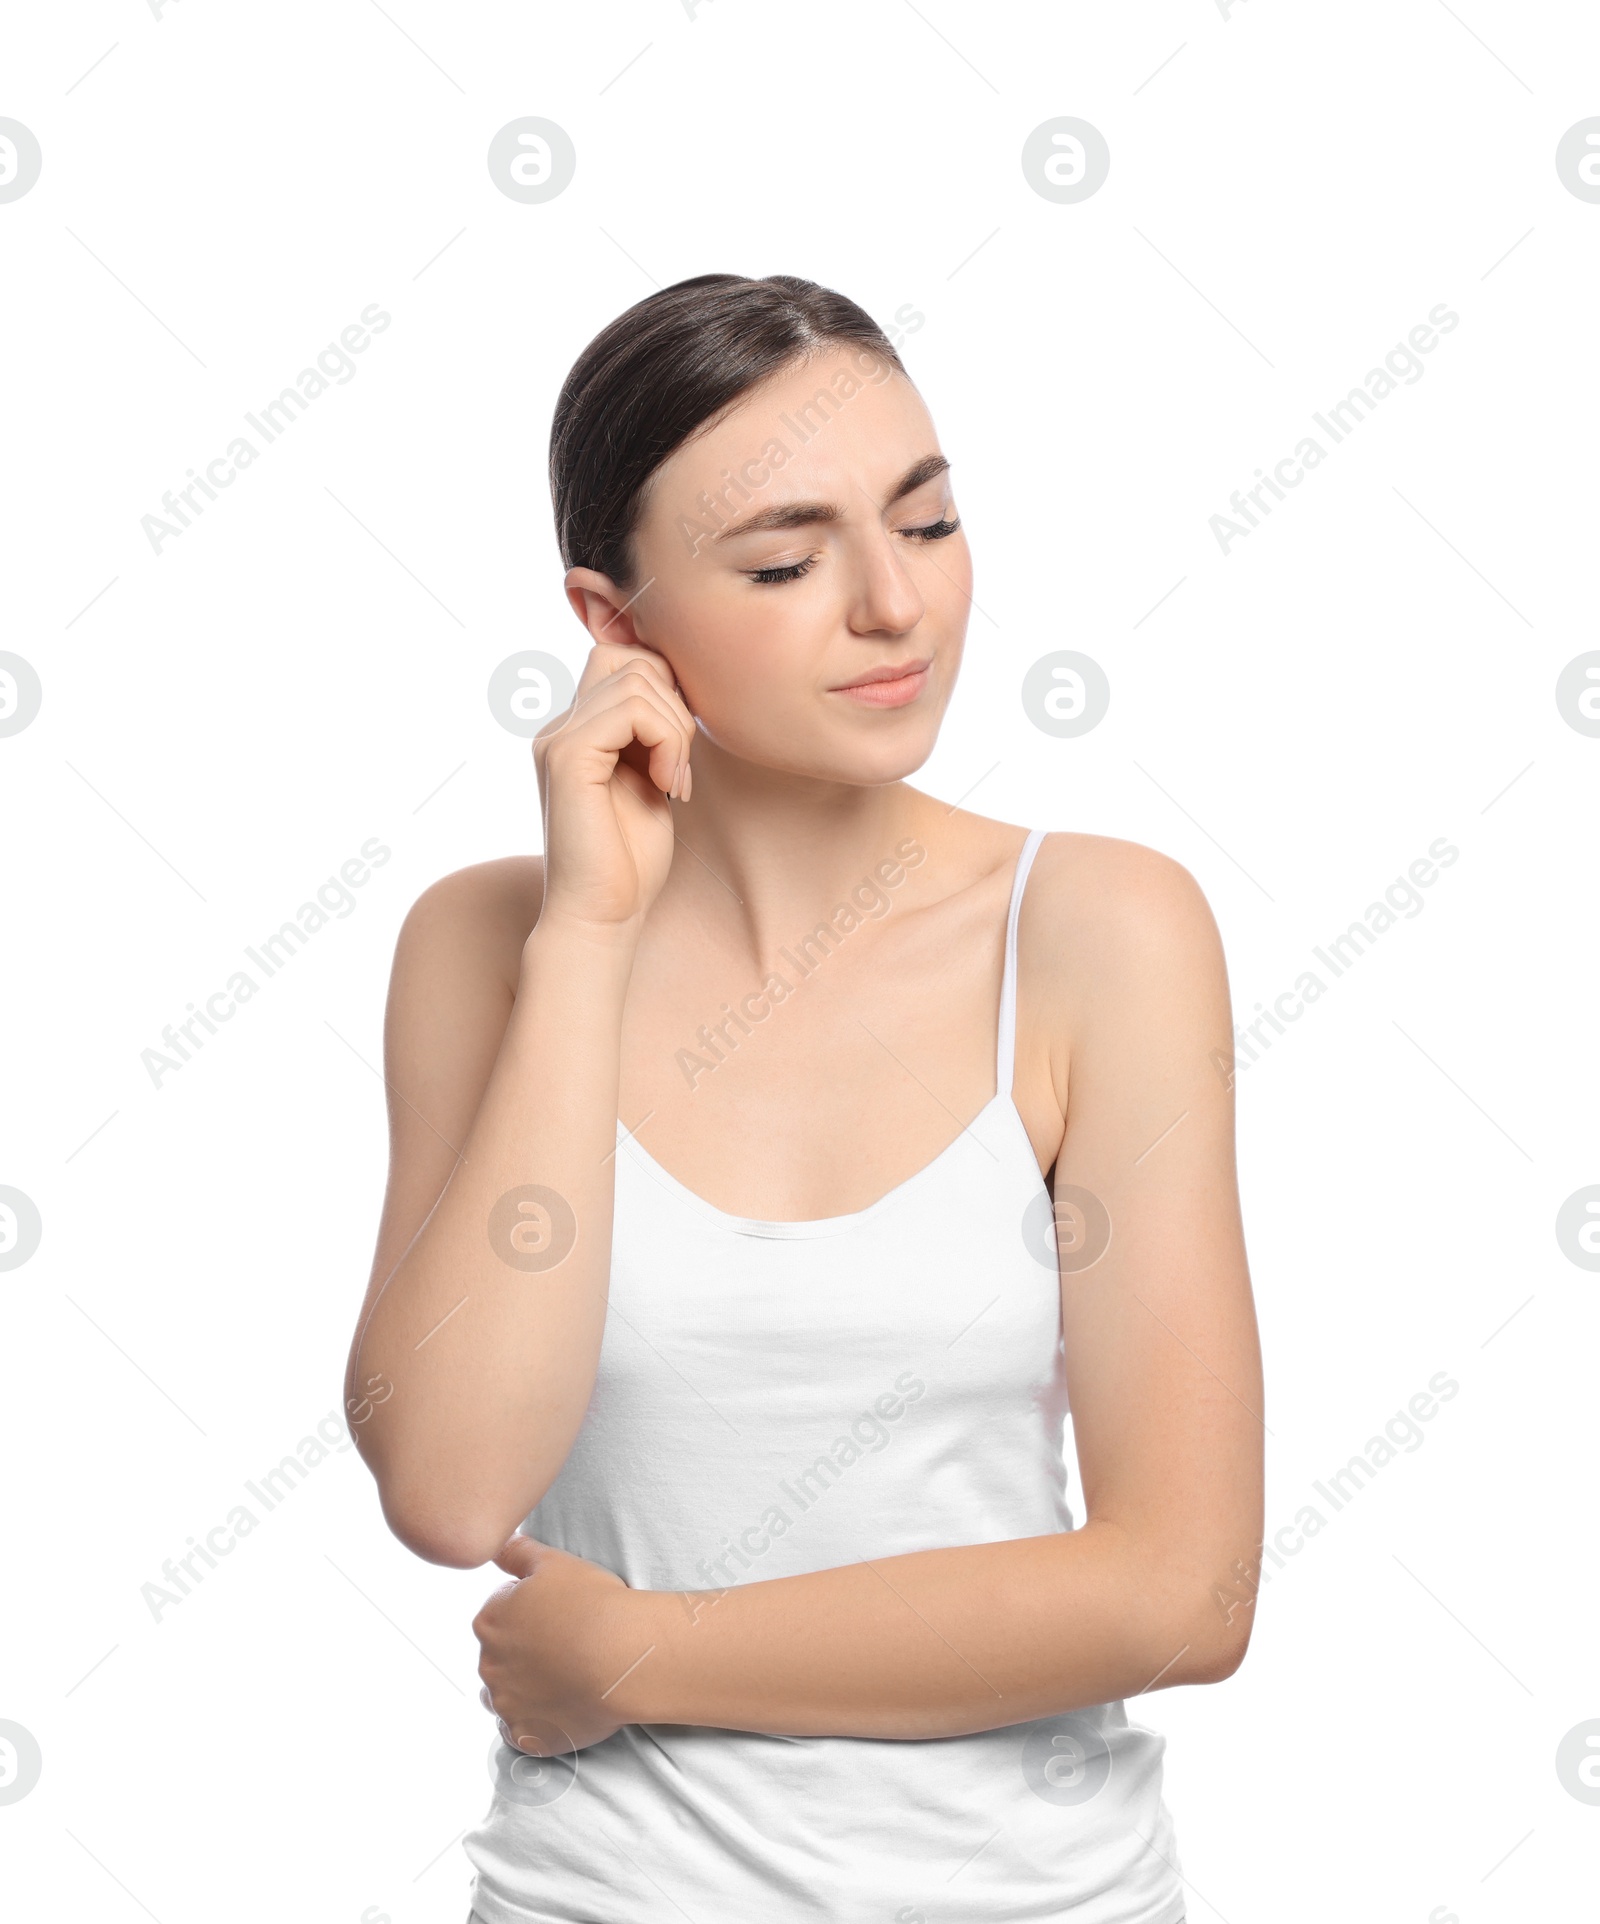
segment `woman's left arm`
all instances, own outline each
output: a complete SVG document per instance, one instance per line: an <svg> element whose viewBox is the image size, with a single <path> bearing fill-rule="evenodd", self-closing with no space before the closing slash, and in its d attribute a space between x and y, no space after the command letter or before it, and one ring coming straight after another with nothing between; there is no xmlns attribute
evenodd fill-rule
<svg viewBox="0 0 1600 1924"><path fill-rule="evenodd" d="M1055 1177L1066 1371L1087 1515L1071 1533L905 1554L700 1594L635 1591L595 1566L516 1537L498 1560L522 1581L495 1596L477 1618L487 1690L504 1725L542 1751L551 1725L582 1747L626 1723L680 1723L780 1734L912 1739L966 1734L1234 1672L1248 1643L1262 1530L1263 1422L1260 1356L1238 1205L1233 1133L1232 1022L1220 939L1199 887L1180 865L1130 843L1076 839L1069 887L1048 885L1044 858L1030 896L1025 951L1056 986L1052 1065L1068 1118ZM1109 1245L1084 1244L1086 1191L1110 1219Z"/></svg>

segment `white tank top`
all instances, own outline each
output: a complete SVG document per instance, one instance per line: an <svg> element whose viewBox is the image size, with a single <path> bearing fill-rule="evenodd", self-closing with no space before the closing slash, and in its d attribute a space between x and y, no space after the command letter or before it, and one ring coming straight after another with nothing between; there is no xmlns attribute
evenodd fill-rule
<svg viewBox="0 0 1600 1924"><path fill-rule="evenodd" d="M1031 1142L1013 1098L1017 928L1024 884L1043 832L1032 832L1018 858L1006 933L994 1096L944 1152L865 1210L816 1220L764 1221L726 1214L680 1184L619 1127L609 1310L591 1403L564 1468L524 1526L528 1535L611 1568L634 1587L697 1592L927 1549L1071 1530L1063 1452L1067 1404L1050 1207ZM1112 1704L951 1739L905 1741L773 1736L676 1725L629 1726L572 1758L539 1760L494 1743L492 1809L464 1843L476 1870L473 1910L487 1924L664 1924L924 1924L1074 1919L1074 1924L1178 1924L1184 1905L1172 1827L1161 1793L1162 1738Z"/></svg>

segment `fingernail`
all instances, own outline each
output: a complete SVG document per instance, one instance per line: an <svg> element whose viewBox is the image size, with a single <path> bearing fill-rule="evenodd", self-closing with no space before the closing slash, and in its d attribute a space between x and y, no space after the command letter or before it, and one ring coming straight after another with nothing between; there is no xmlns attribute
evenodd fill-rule
<svg viewBox="0 0 1600 1924"><path fill-rule="evenodd" d="M669 800L678 799L680 785L682 781L684 770L684 764L680 761L675 767L673 778L668 791Z"/></svg>
<svg viewBox="0 0 1600 1924"><path fill-rule="evenodd" d="M684 767L681 799L686 803L691 799L692 789L692 769L686 761Z"/></svg>

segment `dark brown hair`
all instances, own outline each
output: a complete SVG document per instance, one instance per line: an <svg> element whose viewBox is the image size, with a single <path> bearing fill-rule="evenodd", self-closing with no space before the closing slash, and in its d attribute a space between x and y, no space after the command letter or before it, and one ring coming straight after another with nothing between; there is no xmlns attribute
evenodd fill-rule
<svg viewBox="0 0 1600 1924"><path fill-rule="evenodd" d="M633 586L632 542L647 480L665 459L701 429L709 426L763 379L838 342L867 349L905 372L897 352L876 322L861 307L834 290L789 274L755 279L715 272L687 279L646 297L613 320L584 349L563 383L553 416L548 470L563 565L594 568L621 586Z"/></svg>

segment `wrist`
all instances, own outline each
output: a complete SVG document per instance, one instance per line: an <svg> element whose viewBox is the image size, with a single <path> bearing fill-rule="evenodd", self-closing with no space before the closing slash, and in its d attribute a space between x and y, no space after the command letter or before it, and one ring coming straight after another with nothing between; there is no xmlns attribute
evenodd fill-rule
<svg viewBox="0 0 1600 1924"><path fill-rule="evenodd" d="M691 1606L707 1600L678 1593L625 1588L607 1600L598 1627L605 1704L623 1725L682 1721L674 1713L672 1681L678 1636L694 1623Z"/></svg>
<svg viewBox="0 0 1600 1924"><path fill-rule="evenodd" d="M597 970L602 977L612 975L626 983L639 943L640 923L634 920L618 924L595 923L546 911L542 914L522 946L522 975L552 967L577 966L588 976Z"/></svg>

